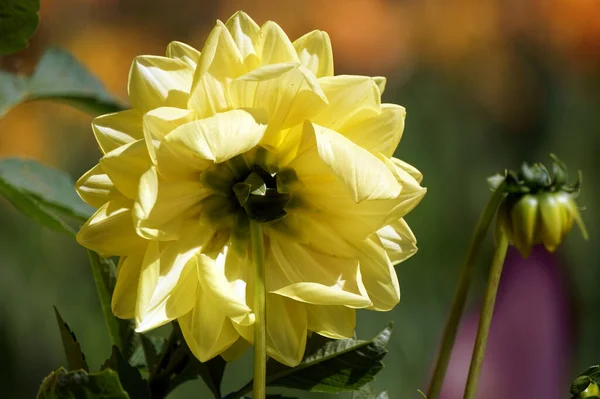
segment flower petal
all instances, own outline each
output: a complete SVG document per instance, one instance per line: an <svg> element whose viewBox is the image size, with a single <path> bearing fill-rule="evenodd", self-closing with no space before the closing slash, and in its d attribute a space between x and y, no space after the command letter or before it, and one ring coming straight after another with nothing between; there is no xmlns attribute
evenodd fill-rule
<svg viewBox="0 0 600 399"><path fill-rule="evenodd" d="M267 21L260 29L258 46L261 51L259 56L261 65L268 65L299 61L295 48L281 27L273 21Z"/></svg>
<svg viewBox="0 0 600 399"><path fill-rule="evenodd" d="M191 121L196 118L195 112L191 110L169 107L160 107L147 112L143 117L143 131L149 154L154 164L157 164L156 153L156 149L160 144L164 137L180 125Z"/></svg>
<svg viewBox="0 0 600 399"><path fill-rule="evenodd" d="M349 139L334 131L308 122L305 126L308 140L314 144L312 148L306 151L295 159L291 164L301 180L303 176L314 174L323 174L322 164L328 165L329 169L346 188L356 203L366 200L383 199L394 199L400 194L401 187L391 170L380 159L363 148L353 143Z"/></svg>
<svg viewBox="0 0 600 399"><path fill-rule="evenodd" d="M184 61L177 59L155 56L138 56L134 60L130 70L128 91L131 104L134 109L145 112L158 107L167 106L186 108L193 76L193 69Z"/></svg>
<svg viewBox="0 0 600 399"><path fill-rule="evenodd" d="M371 78L373 79L373 80L377 85L379 89L381 96L384 92L386 87L387 79L384 77L380 76L376 76Z"/></svg>
<svg viewBox="0 0 600 399"><path fill-rule="evenodd" d="M77 235L77 242L83 246L93 250L104 256L127 255L140 249L145 245L145 241L135 233L131 210L134 202L124 199L119 199L107 202L83 225Z"/></svg>
<svg viewBox="0 0 600 399"><path fill-rule="evenodd" d="M143 138L142 123L142 113L137 110L128 110L104 115L95 118L92 123L92 128L97 141L103 154L110 152L121 146L138 140Z"/></svg>
<svg viewBox="0 0 600 399"><path fill-rule="evenodd" d="M406 111L404 107L393 104L383 104L381 107L381 113L373 118L367 119L351 127L339 132L358 145L374 153L380 152L386 156L391 157L399 143L403 133L406 115Z"/></svg>
<svg viewBox="0 0 600 399"><path fill-rule="evenodd" d="M176 41L173 41L168 44L166 52L166 56L174 59L178 59L184 62L193 69L195 69L200 58L201 54L198 50L184 43Z"/></svg>
<svg viewBox="0 0 600 399"><path fill-rule="evenodd" d="M267 111L269 119L268 129L262 144L270 148L279 146L284 137L280 132L318 114L327 105L327 99L320 88L316 78L305 68L298 63L287 63L283 64L267 65L256 69L230 82L228 94L233 108L262 108Z"/></svg>
<svg viewBox="0 0 600 399"><path fill-rule="evenodd" d="M266 302L267 312L267 349L268 355L284 365L294 367L300 363L303 357L306 345L307 333L307 315L305 305L295 301L278 295L268 294Z"/></svg>
<svg viewBox="0 0 600 399"><path fill-rule="evenodd" d="M213 306L213 297L199 288L195 305L191 311L178 319L186 342L192 352L201 362L205 362L220 354L234 344L239 338L239 333L234 329L230 320L224 315L219 307Z"/></svg>
<svg viewBox="0 0 600 399"><path fill-rule="evenodd" d="M256 46L258 45L260 28L244 11L238 11L225 23L246 65L249 69L253 69L257 67L259 61L257 57L258 50Z"/></svg>
<svg viewBox="0 0 600 399"><path fill-rule="evenodd" d="M423 176L421 172L413 166L404 161L394 157L390 158L390 159L395 166L402 169L412 177L416 182L420 184L422 182Z"/></svg>
<svg viewBox="0 0 600 399"><path fill-rule="evenodd" d="M405 221L402 218L380 229L376 233L384 248L392 264L396 264L405 260L414 255L417 251L416 238Z"/></svg>
<svg viewBox="0 0 600 399"><path fill-rule="evenodd" d="M200 212L200 201L208 195L207 189L203 188L200 182L192 180L176 181L170 182L158 177L156 167L152 166L140 179L138 196L134 208L134 219L136 230L140 236L148 239L173 240L180 238L183 227L186 223L197 223Z"/></svg>
<svg viewBox="0 0 600 399"><path fill-rule="evenodd" d="M134 319L138 292L138 285L143 262L144 252L140 251L125 257L121 257L118 269L117 279L111 302L112 312L118 317L124 319Z"/></svg>
<svg viewBox="0 0 600 399"><path fill-rule="evenodd" d="M211 306L218 308L221 313L230 318L233 322L243 325L249 325L254 323L254 315L246 303L246 282L240 279L229 281L226 276L225 271L226 258L231 256L226 248L225 251L219 254L215 260L205 255L198 256L198 276L203 292L210 296L211 300Z"/></svg>
<svg viewBox="0 0 600 399"><path fill-rule="evenodd" d="M301 64L313 73L318 78L325 76L332 76L334 70L332 48L329 36L325 31L316 30L306 34L292 43L297 52Z"/></svg>
<svg viewBox="0 0 600 399"><path fill-rule="evenodd" d="M356 322L356 310L341 306L327 306L306 304L308 320L308 330L329 338L336 339L353 338Z"/></svg>
<svg viewBox="0 0 600 399"><path fill-rule="evenodd" d="M165 141L171 150L176 154L191 159L209 160L218 163L226 161L255 147L261 140L266 128L266 115L262 110L254 109L238 109L217 114L211 117L190 122L182 125L165 137Z"/></svg>
<svg viewBox="0 0 600 399"><path fill-rule="evenodd" d="M151 164L146 145L145 140L137 140L139 141L124 145L106 154L99 162L102 168L110 178L119 191L128 198L135 199L138 193L139 180L142 174L149 168Z"/></svg>
<svg viewBox="0 0 600 399"><path fill-rule="evenodd" d="M185 239L163 243L155 241L149 241L148 247L144 257L142 269L140 276L136 314L136 332L146 331L167 323L188 313L195 306L198 284L195 255L200 251L202 243L200 236L192 237L188 235Z"/></svg>
<svg viewBox="0 0 600 399"><path fill-rule="evenodd" d="M380 311L388 311L397 305L400 299L400 290L397 275L393 266L381 242L376 235L372 235L361 247L360 268L362 280L372 302L372 309Z"/></svg>
<svg viewBox="0 0 600 399"><path fill-rule="evenodd" d="M266 267L269 272L266 276L267 291L300 301L318 305L342 305L357 308L369 307L371 303L361 282L357 259L335 257L319 253L297 243L286 237L279 237L270 234L270 250L266 259Z"/></svg>
<svg viewBox="0 0 600 399"><path fill-rule="evenodd" d="M77 181L75 186L78 194L85 202L94 207L98 208L107 202L115 199L122 198L122 194L117 189L107 174L103 170L99 163L86 173Z"/></svg>
<svg viewBox="0 0 600 399"><path fill-rule="evenodd" d="M379 88L372 78L363 76L345 75L320 78L319 83L329 102L328 107L311 121L317 124L341 132L363 121L374 117L380 114L381 110L380 93Z"/></svg>

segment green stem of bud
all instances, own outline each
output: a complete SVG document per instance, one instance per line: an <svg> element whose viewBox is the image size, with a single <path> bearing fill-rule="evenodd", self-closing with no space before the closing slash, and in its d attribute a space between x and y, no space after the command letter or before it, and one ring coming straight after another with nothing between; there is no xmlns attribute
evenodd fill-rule
<svg viewBox="0 0 600 399"><path fill-rule="evenodd" d="M255 273L254 288L254 312L255 316L254 331L254 362L253 395L253 399L265 399L266 395L266 368L267 356L266 333L266 299L265 276L264 253L264 240L261 223L255 220L250 220L250 226L252 253L252 261Z"/></svg>
<svg viewBox="0 0 600 399"><path fill-rule="evenodd" d="M430 399L437 399L440 393L450 358L451 353L455 340L458 328L467 297L468 291L475 269L475 258L480 249L495 215L498 207L504 196L505 183L503 181L496 189L492 195L479 219L478 223L472 237L461 271L458 284L451 307L450 315L445 326L441 346L435 368L429 388L427 396Z"/></svg>
<svg viewBox="0 0 600 399"><path fill-rule="evenodd" d="M505 234L502 233L500 237L494 254L483 305L481 311L478 329L464 395L463 399L474 399L484 357L497 294L498 289L508 245L508 240Z"/></svg>

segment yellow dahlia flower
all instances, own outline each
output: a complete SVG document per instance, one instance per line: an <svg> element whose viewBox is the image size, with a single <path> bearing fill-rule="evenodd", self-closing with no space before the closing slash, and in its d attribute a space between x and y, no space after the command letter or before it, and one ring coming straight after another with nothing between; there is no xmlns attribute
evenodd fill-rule
<svg viewBox="0 0 600 399"><path fill-rule="evenodd" d="M261 27L241 11L224 23L218 21L200 52L178 41L168 45L166 57L142 56L135 58L129 75L129 98L133 109L96 118L92 127L104 157L77 182L78 192L87 203L100 208L79 231L78 242L104 255L121 256L112 310L120 318L135 318L138 331L145 331L177 319L191 351L203 362L224 352L236 342L253 343L253 277L249 240L249 218L262 221L265 245L268 355L289 366L297 365L303 356L307 333L312 332L334 338L351 337L355 326L355 309L391 310L398 302L401 294L393 266L416 252L415 238L402 218L417 205L425 193L418 170L392 156L404 129L405 110L402 106L380 103L386 79L360 76L334 76L331 44L327 34L316 30L292 42L277 24L268 21Z"/></svg>

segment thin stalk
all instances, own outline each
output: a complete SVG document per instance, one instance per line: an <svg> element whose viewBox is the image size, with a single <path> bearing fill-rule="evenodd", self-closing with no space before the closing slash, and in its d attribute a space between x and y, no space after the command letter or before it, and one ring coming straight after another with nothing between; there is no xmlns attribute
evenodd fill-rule
<svg viewBox="0 0 600 399"><path fill-rule="evenodd" d="M267 359L266 336L266 299L263 233L261 223L251 219L250 224L253 266L255 271L254 288L254 312L255 316L254 331L254 367L253 390L253 399L265 399L266 395L266 363Z"/></svg>
<svg viewBox="0 0 600 399"><path fill-rule="evenodd" d="M491 323L498 289L508 245L508 241L506 235L502 234L499 240L493 259L480 317L476 339L463 399L474 399L483 362Z"/></svg>
<svg viewBox="0 0 600 399"><path fill-rule="evenodd" d="M461 271L458 284L451 307L450 314L444 329L441 345L436 364L427 395L428 399L437 399L439 395L447 369L463 310L466 302L468 291L475 269L475 258L481 247L499 205L504 195L504 182L498 186L492 195L479 219L471 240Z"/></svg>

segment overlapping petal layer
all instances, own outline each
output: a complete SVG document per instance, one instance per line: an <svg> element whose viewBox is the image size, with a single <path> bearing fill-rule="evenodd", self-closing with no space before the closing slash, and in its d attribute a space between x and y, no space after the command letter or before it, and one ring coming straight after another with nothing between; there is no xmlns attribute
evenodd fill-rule
<svg viewBox="0 0 600 399"><path fill-rule="evenodd" d="M260 26L241 11L224 23L218 22L200 51L180 42L169 43L165 57L143 56L134 59L129 78L130 110L97 118L92 126L103 155L99 163L79 180L76 187L83 200L99 209L80 230L78 242L106 256L121 256L112 310L119 317L135 319L138 331L145 331L177 319L192 351L202 362L220 354L236 357L253 339L253 302L254 286L249 239L249 218L260 217L263 223L266 265L268 353L278 361L291 366L300 363L309 331L335 339L352 336L356 320L355 309L391 310L400 300L399 284L393 266L416 253L416 240L403 217L418 204L425 193L418 170L392 156L403 134L405 111L402 106L380 103L386 79L357 76L334 76L331 42L326 32L313 31L292 42L278 25L270 21Z"/></svg>

